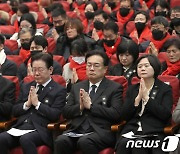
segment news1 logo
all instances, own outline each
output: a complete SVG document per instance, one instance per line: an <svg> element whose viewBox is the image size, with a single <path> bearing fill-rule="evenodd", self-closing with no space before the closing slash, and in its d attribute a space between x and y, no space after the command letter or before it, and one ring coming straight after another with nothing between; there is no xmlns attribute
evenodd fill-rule
<svg viewBox="0 0 180 154"><path fill-rule="evenodd" d="M162 141L159 140L129 140L126 145L126 148L135 148L133 147L138 148L158 148L160 146L160 142ZM165 137L162 143L161 149L163 150L161 151L168 152L172 152L176 150L178 145L180 134L177 134L177 136L169 136Z"/></svg>

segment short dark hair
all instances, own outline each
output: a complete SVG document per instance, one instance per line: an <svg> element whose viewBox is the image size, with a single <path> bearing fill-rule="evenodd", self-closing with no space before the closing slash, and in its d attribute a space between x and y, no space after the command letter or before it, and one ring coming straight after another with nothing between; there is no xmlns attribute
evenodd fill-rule
<svg viewBox="0 0 180 154"><path fill-rule="evenodd" d="M160 73L161 69L161 65L159 60L155 55L151 54L145 54L147 55L143 55L137 60L136 65L136 74L137 72L137 68L138 64L142 59L147 58L150 64L154 70L154 78L156 79ZM137 76L139 77L138 74Z"/></svg>
<svg viewBox="0 0 180 154"><path fill-rule="evenodd" d="M135 17L139 14L143 14L145 16L146 20L147 23L149 19L149 15L146 11L140 10L135 13Z"/></svg>
<svg viewBox="0 0 180 154"><path fill-rule="evenodd" d="M5 41L5 37L1 34L0 35L0 44L4 44Z"/></svg>
<svg viewBox="0 0 180 154"><path fill-rule="evenodd" d="M131 7L134 7L134 0L129 0ZM126 1L128 0L120 0L120 2Z"/></svg>
<svg viewBox="0 0 180 154"><path fill-rule="evenodd" d="M71 54L74 52L78 54L80 56L85 56L85 55L88 51L88 49L87 44L83 38L80 38L75 40L71 43L71 47L70 50Z"/></svg>
<svg viewBox="0 0 180 154"><path fill-rule="evenodd" d="M102 9L98 9L100 10L95 11L94 15L97 16L102 14L102 16L106 21L108 18L108 14L104 11Z"/></svg>
<svg viewBox="0 0 180 154"><path fill-rule="evenodd" d="M29 7L28 6L24 4L20 4L18 7L18 9L22 14L29 13Z"/></svg>
<svg viewBox="0 0 180 154"><path fill-rule="evenodd" d="M133 59L133 63L135 63L139 56L139 50L138 46L133 40L127 39L123 41L120 41L122 42L118 45L116 54L117 56L118 61L119 59L119 55L127 52L128 53L131 55L132 55Z"/></svg>
<svg viewBox="0 0 180 154"><path fill-rule="evenodd" d="M103 62L104 66L108 66L109 62L109 59L106 53L102 51L98 50L93 50L91 51L86 54L85 60L87 63L87 59L92 56L97 55L103 58Z"/></svg>
<svg viewBox="0 0 180 154"><path fill-rule="evenodd" d="M52 66L53 68L53 58L52 54L42 52L35 54L31 59L31 65L32 67L33 62L37 60L41 60L45 62L46 66L48 69Z"/></svg>
<svg viewBox="0 0 180 154"><path fill-rule="evenodd" d="M51 17L56 17L61 16L62 18L66 18L66 13L64 9L57 8L53 10L51 14L53 16Z"/></svg>
<svg viewBox="0 0 180 154"><path fill-rule="evenodd" d="M171 7L171 12L174 11L180 12L180 6L176 6L172 8Z"/></svg>
<svg viewBox="0 0 180 154"><path fill-rule="evenodd" d="M170 46L174 46L180 50L180 38L176 37L178 38L171 38L167 40L164 44L164 49L167 50Z"/></svg>
<svg viewBox="0 0 180 154"><path fill-rule="evenodd" d="M34 41L35 44L38 45L42 46L44 50L45 47L48 47L48 43L47 39L43 36L39 35L37 35L32 37L30 42L32 43Z"/></svg>
<svg viewBox="0 0 180 154"><path fill-rule="evenodd" d="M118 33L119 29L118 25L113 21L109 21L104 25L104 29L102 30L112 30L116 35Z"/></svg>
<svg viewBox="0 0 180 154"><path fill-rule="evenodd" d="M169 25L168 21L165 17L161 16L158 16L154 17L151 21L151 26L155 24L162 24L165 28L168 27L169 27Z"/></svg>

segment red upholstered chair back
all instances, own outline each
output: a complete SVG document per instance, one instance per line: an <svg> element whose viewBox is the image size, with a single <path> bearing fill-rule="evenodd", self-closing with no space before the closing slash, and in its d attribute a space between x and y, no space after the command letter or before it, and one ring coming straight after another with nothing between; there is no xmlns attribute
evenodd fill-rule
<svg viewBox="0 0 180 154"><path fill-rule="evenodd" d="M113 54L110 59L110 62L112 66L113 66L119 63L118 59L117 58L116 54Z"/></svg>
<svg viewBox="0 0 180 154"><path fill-rule="evenodd" d="M159 75L158 78L160 80L169 85L171 85L173 94L173 106L172 111L174 110L177 104L180 94L179 80L174 76L167 76L169 75L163 76ZM132 85L133 84L139 83L140 79L136 77L133 77L132 81Z"/></svg>
<svg viewBox="0 0 180 154"><path fill-rule="evenodd" d="M0 29L1 34L6 34L13 35L15 32L15 27L10 25L2 25L1 24Z"/></svg>
<svg viewBox="0 0 180 154"><path fill-rule="evenodd" d="M63 67L65 63L65 60L63 56L55 55L53 55L53 59L59 63L61 67L62 66Z"/></svg>
<svg viewBox="0 0 180 154"><path fill-rule="evenodd" d="M49 30L49 26L46 24L36 24L37 28L37 30L40 29L42 29L44 35L46 35L46 34Z"/></svg>
<svg viewBox="0 0 180 154"><path fill-rule="evenodd" d="M18 98L20 90L19 80L17 76L2 76L5 77L7 79L8 79L15 83L16 87L16 93L15 91L16 95L16 100Z"/></svg>
<svg viewBox="0 0 180 154"><path fill-rule="evenodd" d="M51 53L55 50L56 43L54 39L52 38L47 38L48 43L48 47L47 51Z"/></svg>
<svg viewBox="0 0 180 154"><path fill-rule="evenodd" d="M106 76L107 78L116 82L122 85L123 87L123 99L125 99L126 93L128 87L128 83L127 79L123 76Z"/></svg>
<svg viewBox="0 0 180 154"><path fill-rule="evenodd" d="M53 75L51 76L53 80L64 87L66 87L66 83L64 79L61 75ZM27 76L23 79L24 83L32 82L34 79L34 77L32 76Z"/></svg>
<svg viewBox="0 0 180 154"><path fill-rule="evenodd" d="M16 55L7 55L7 59L8 59L16 63L17 67L19 67L23 62L22 58L20 57L22 56Z"/></svg>
<svg viewBox="0 0 180 154"><path fill-rule="evenodd" d="M158 54L158 58L161 63L162 63L168 59L167 54L166 52L161 52Z"/></svg>
<svg viewBox="0 0 180 154"><path fill-rule="evenodd" d="M129 34L135 29L135 25L134 21L129 21L126 26L126 32Z"/></svg>
<svg viewBox="0 0 180 154"><path fill-rule="evenodd" d="M23 4L27 5L30 11L38 12L39 10L39 6L37 2L27 2Z"/></svg>
<svg viewBox="0 0 180 154"><path fill-rule="evenodd" d="M1 3L0 6L0 10L6 11L8 14L11 10L11 9L8 3Z"/></svg>
<svg viewBox="0 0 180 154"><path fill-rule="evenodd" d="M10 50L11 51L13 52L14 51L18 49L18 44L16 40L7 40L9 39L5 40L5 41L4 45L8 47Z"/></svg>

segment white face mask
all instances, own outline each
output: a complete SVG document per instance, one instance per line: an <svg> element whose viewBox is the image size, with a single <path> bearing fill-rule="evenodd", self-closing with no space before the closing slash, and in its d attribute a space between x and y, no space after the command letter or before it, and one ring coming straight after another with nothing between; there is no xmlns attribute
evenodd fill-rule
<svg viewBox="0 0 180 154"><path fill-rule="evenodd" d="M79 64L81 64L85 62L85 57L81 56L83 57L72 57L72 60Z"/></svg>
<svg viewBox="0 0 180 154"><path fill-rule="evenodd" d="M17 18L18 22L20 21L21 17L18 16Z"/></svg>

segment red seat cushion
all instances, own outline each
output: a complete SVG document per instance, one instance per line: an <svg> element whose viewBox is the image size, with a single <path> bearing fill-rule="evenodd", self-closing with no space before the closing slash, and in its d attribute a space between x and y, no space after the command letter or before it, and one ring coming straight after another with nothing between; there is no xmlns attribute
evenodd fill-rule
<svg viewBox="0 0 180 154"><path fill-rule="evenodd" d="M7 40L9 39L5 40L5 41L4 45L8 47L11 51L14 51L18 49L18 44L16 40Z"/></svg>
<svg viewBox="0 0 180 154"><path fill-rule="evenodd" d="M7 55L7 59L8 59L16 63L17 67L19 67L23 62L22 58L20 57L22 56L16 55Z"/></svg>
<svg viewBox="0 0 180 154"><path fill-rule="evenodd" d="M52 154L52 153L51 149L47 146L44 145L42 146L37 147L38 154ZM21 147L17 147L17 148L12 149L10 153L11 154L23 154L22 148Z"/></svg>
<svg viewBox="0 0 180 154"><path fill-rule="evenodd" d="M10 25L6 25L2 26L1 24L0 28L0 32L3 34L13 35L15 32L15 27Z"/></svg>

